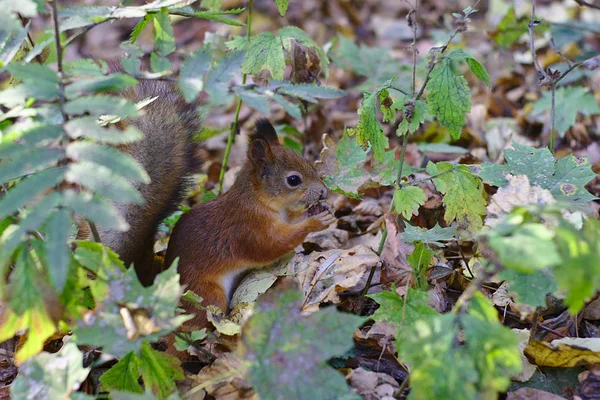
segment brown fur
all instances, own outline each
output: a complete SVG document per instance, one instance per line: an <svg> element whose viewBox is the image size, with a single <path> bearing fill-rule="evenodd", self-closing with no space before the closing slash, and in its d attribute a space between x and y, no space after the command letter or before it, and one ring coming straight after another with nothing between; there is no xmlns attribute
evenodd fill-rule
<svg viewBox="0 0 600 400"><path fill-rule="evenodd" d="M129 154L141 164L150 176L151 184L134 183L145 201L142 205L123 204L115 205L130 226L127 232L98 228L102 243L109 246L119 255L126 265L133 263L141 282L146 285L150 285L162 267L160 262L155 262L153 247L155 233L160 222L168 215L176 210L185 193L189 181L188 177L200 167L200 160L195 155L197 147L192 140L192 135L200 130L200 120L194 105L186 104L173 85L167 82L143 81L132 88L119 94L133 102L137 102L149 97L158 97L155 101L143 108L143 116L123 122L118 125L123 130L128 124L137 128L144 134L143 140L119 148ZM79 238L90 238L89 228L84 224L80 224Z"/></svg>
<svg viewBox="0 0 600 400"><path fill-rule="evenodd" d="M306 208L324 198L327 192L316 171L310 164L295 153L281 146L271 125L266 121L258 121L256 133L250 137L247 160L229 191L210 202L198 205L181 217L172 234L165 261L168 266L179 256L178 267L182 282L204 299L203 305L212 304L226 311L229 294L223 284L223 278L228 275L242 272L250 267L267 265L280 258L302 243L308 233L324 229L335 220L330 211L306 218ZM199 329L208 325L205 313L201 312L183 326L187 330ZM293 189L285 182L291 171L302 175L302 184ZM197 311L188 304L183 304L186 311L192 313Z"/></svg>

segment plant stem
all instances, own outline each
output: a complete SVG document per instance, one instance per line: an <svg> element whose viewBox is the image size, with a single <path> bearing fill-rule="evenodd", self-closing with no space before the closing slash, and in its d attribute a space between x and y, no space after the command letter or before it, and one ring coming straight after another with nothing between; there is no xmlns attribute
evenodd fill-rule
<svg viewBox="0 0 600 400"><path fill-rule="evenodd" d="M554 81L552 82L551 91L551 127L550 138L549 149L552 154L554 154L555 142L555 108L556 86L556 82Z"/></svg>
<svg viewBox="0 0 600 400"><path fill-rule="evenodd" d="M218 191L220 195L223 191L223 184L228 160L235 136L239 129L239 116L242 104L241 98L238 98L238 100L234 119L231 125L230 131L224 155L219 178ZM248 8L246 40L249 42L251 34L252 10L253 4L253 0L249 0ZM242 85L246 84L247 74L242 74Z"/></svg>
<svg viewBox="0 0 600 400"><path fill-rule="evenodd" d="M65 123L69 120L64 110L65 99L65 95L63 65L63 49L60 42L60 32L58 18L58 9L57 4L58 0L54 0L51 2L52 6L52 13L54 29L54 33L56 50L57 66L59 81L59 88L60 92L59 99L59 106L63 119L63 123Z"/></svg>
<svg viewBox="0 0 600 400"><path fill-rule="evenodd" d="M369 289L370 289L372 280L374 276L375 268L376 270L377 266L373 266L371 269L368 277L364 287L362 291L363 296L367 294ZM383 228L382 233L382 237L379 244L377 253L380 257L383 250L384 245L387 238L388 232L386 228Z"/></svg>

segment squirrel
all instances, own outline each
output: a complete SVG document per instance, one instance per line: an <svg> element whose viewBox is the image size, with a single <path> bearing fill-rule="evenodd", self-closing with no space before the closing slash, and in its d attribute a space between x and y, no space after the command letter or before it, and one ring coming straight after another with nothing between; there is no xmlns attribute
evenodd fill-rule
<svg viewBox="0 0 600 400"><path fill-rule="evenodd" d="M143 81L122 95L130 100L135 101L150 97L158 98L144 108L145 114L128 122L121 122L121 128L131 125L143 132L143 140L120 148L141 163L151 178L149 185L135 184L144 199L143 205L117 204L117 208L131 228L126 232L98 229L102 242L112 248L128 266L132 263L141 282L150 286L159 270L169 267L177 257L181 283L204 299L202 305L216 305L225 312L238 277L248 269L271 264L301 244L309 233L325 229L337 219L322 201L327 195L327 189L313 165L294 152L280 144L275 130L268 120L262 118L256 122L255 131L249 138L247 159L230 189L210 202L198 204L181 216L171 235L163 265L153 252L154 236L161 221L177 209L189 185L189 177L199 169L198 144L193 142L193 134L199 131L200 125L195 105L187 104L173 85L166 82ZM205 312L201 311L183 325L183 330L187 331L209 327ZM188 313L196 312L192 305L184 302L183 307ZM83 236L89 235L89 226L79 226ZM168 352L179 355L172 347L173 336L170 336Z"/></svg>

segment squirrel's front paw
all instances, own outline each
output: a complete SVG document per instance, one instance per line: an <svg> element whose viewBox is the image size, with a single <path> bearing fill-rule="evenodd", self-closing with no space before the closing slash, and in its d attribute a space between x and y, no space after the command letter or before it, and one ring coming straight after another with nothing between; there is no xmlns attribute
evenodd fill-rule
<svg viewBox="0 0 600 400"><path fill-rule="evenodd" d="M330 210L326 210L310 218L314 222L315 226L315 231L319 231L325 229L332 224L338 220L336 218Z"/></svg>

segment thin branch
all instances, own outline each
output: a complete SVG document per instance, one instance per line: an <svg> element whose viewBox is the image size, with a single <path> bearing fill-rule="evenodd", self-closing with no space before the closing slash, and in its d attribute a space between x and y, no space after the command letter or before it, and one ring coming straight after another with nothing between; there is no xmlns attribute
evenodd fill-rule
<svg viewBox="0 0 600 400"><path fill-rule="evenodd" d="M575 2L581 6L584 6L600 10L600 5L593 4L583 0L574 0Z"/></svg>
<svg viewBox="0 0 600 400"><path fill-rule="evenodd" d="M535 49L534 40L534 27L539 25L539 21L535 20L536 0L532 0L532 8L531 13L530 20L528 24L529 38L529 44L530 50L532 54L532 58L538 74L542 77L541 81L549 81L550 79L539 63L536 53Z"/></svg>

